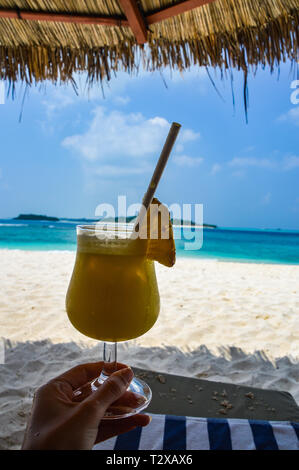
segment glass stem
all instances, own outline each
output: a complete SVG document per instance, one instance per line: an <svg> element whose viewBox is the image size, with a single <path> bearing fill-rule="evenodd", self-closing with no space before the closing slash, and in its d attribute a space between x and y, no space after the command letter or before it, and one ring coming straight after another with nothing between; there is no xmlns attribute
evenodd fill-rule
<svg viewBox="0 0 299 470"><path fill-rule="evenodd" d="M117 370L117 343L115 342L104 342L103 347L103 359L104 363L100 378L103 380L107 379L111 374Z"/></svg>

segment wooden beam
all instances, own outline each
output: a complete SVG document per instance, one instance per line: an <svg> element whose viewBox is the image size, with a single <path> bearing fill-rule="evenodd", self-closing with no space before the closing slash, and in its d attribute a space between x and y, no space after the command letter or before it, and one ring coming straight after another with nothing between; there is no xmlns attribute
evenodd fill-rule
<svg viewBox="0 0 299 470"><path fill-rule="evenodd" d="M119 4L120 4L128 20L130 26L137 40L138 44L143 44L147 42L147 27L144 19L141 13L135 0L119 0Z"/></svg>
<svg viewBox="0 0 299 470"><path fill-rule="evenodd" d="M170 7L168 7L146 16L146 20L147 24L153 24L178 15L191 10L213 2L214 0L187 0Z"/></svg>
<svg viewBox="0 0 299 470"><path fill-rule="evenodd" d="M33 11L13 9L0 9L0 18L17 19L35 21L44 21L68 23L94 25L98 25L126 27L130 26L139 44L147 43L147 25L153 24L183 13L207 4L211 3L216 0L186 0L171 7L168 7L143 17L137 5L135 0L119 0L127 18L121 17L109 17L93 15L83 15L74 13L45 12L41 11Z"/></svg>
<svg viewBox="0 0 299 470"><path fill-rule="evenodd" d="M99 25L114 26L130 26L127 20L123 18L113 17L105 17L89 15L83 15L67 13L46 12L36 11L11 10L4 9L0 9L0 18L17 19L36 21L42 21L59 22L79 24Z"/></svg>

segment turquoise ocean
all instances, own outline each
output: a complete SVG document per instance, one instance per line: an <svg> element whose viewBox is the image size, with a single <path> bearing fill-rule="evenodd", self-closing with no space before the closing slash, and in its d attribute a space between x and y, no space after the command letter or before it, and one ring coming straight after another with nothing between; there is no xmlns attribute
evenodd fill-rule
<svg viewBox="0 0 299 470"><path fill-rule="evenodd" d="M203 244L200 250L186 250L185 243L191 241L189 237L195 236L194 230L201 230L196 228L186 228L174 227L177 256L182 256L219 259L223 260L270 263L299 264L299 231L269 230L226 228L203 229ZM43 250L76 250L76 225L85 223L77 220L63 219L57 222L6 219L0 219L0 249Z"/></svg>

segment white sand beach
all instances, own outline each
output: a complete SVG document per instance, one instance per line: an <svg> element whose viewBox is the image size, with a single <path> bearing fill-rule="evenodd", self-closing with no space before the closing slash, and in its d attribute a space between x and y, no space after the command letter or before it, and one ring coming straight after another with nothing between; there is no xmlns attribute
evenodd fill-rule
<svg viewBox="0 0 299 470"><path fill-rule="evenodd" d="M299 266L245 263L186 258L178 258L176 265L171 269L156 264L156 268L161 299L161 312L157 323L148 333L134 341L119 345L119 360L142 368L227 382L288 391L299 401ZM4 363L0 365L0 449L16 449L20 447L34 391L38 386L67 369L79 363L101 359L101 350L98 342L85 337L73 328L66 315L64 304L65 295L74 262L75 252L0 250L1 270L0 324L5 352Z"/></svg>

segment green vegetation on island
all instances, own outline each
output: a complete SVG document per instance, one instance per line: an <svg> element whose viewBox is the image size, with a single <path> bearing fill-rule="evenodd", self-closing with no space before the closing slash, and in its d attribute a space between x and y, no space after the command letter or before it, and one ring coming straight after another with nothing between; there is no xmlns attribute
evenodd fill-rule
<svg viewBox="0 0 299 470"><path fill-rule="evenodd" d="M79 219L65 218L60 219L56 217L52 217L44 215L28 214L21 214L16 217L12 220L28 220L47 221L51 221L53 222L66 220L76 222L85 222L85 223L89 222L94 223L98 221L97 219L89 219L83 218ZM127 217L122 217L108 218L100 219L104 222L115 222L128 223L132 223L137 216L129 216ZM173 219L172 217L171 221L174 226L180 225L181 226L185 225L186 226L194 226L192 227L198 226L194 221L190 221L181 219ZM205 228L214 229L218 227L212 224L203 224L202 227Z"/></svg>
<svg viewBox="0 0 299 470"><path fill-rule="evenodd" d="M179 219L171 219L173 225L178 225L195 226L199 226L205 228L213 228L213 229L217 228L217 226L212 224L205 224L205 223L201 225L196 224L194 221Z"/></svg>
<svg viewBox="0 0 299 470"><path fill-rule="evenodd" d="M28 214L19 214L18 216L13 219L16 220L36 220L55 221L59 221L60 219L56 217L52 217L44 215Z"/></svg>
<svg viewBox="0 0 299 470"><path fill-rule="evenodd" d="M209 228L214 229L218 227L216 225L208 224L197 225L194 221L179 219L175 219L171 218L171 221L174 226L184 226L182 225L195 227L197 226L205 228ZM130 216L126 217L117 217L113 218L111 217L100 219L103 222L110 222L131 223L135 220L136 216Z"/></svg>

